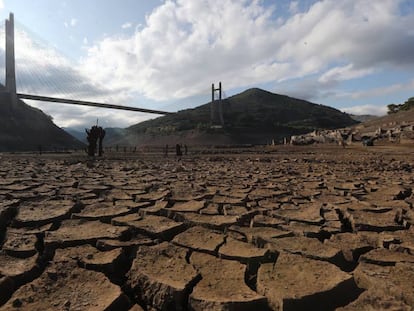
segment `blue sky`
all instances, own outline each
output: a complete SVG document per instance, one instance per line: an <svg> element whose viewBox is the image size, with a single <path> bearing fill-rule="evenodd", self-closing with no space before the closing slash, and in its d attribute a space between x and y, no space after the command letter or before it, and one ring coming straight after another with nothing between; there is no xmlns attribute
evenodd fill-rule
<svg viewBox="0 0 414 311"><path fill-rule="evenodd" d="M230 96L251 87L258 87L274 92L304 99L358 114L384 114L389 103L401 103L414 95L414 1L410 0L319 0L275 1L267 0L145 0L0 0L0 17L4 20L11 11L16 15L16 59L18 90L39 94L105 102L171 111L198 106L209 101L211 83L222 81L226 94ZM59 126L89 127L98 117L104 126L128 126L155 116L145 114L34 102L29 102L52 116Z"/></svg>

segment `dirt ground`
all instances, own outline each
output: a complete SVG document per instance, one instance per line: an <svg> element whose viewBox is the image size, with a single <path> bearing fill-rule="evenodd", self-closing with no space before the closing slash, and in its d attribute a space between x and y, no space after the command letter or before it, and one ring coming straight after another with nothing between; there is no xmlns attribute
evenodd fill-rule
<svg viewBox="0 0 414 311"><path fill-rule="evenodd" d="M98 159L88 159L84 154L0 154L0 310L335 310L414 310L414 211L414 150L412 146L351 146L344 149L338 146L264 147L232 149L195 149L190 146L189 153L179 161L171 152L166 158L161 152L109 153Z"/></svg>

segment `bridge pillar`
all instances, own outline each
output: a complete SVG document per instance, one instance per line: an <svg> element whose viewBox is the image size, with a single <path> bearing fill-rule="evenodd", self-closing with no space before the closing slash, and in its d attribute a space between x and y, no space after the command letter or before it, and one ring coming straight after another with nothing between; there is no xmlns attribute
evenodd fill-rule
<svg viewBox="0 0 414 311"><path fill-rule="evenodd" d="M6 90L9 92L12 106L13 108L17 103L16 87L15 64L15 60L14 37L14 17L13 13L10 13L9 18L10 19L6 19L5 29L6 49L5 53L6 73L5 82Z"/></svg>
<svg viewBox="0 0 414 311"><path fill-rule="evenodd" d="M220 126L224 126L224 122L222 104L222 85L220 81L219 83L219 87L215 88L214 84L212 84L212 92L211 113L211 125L213 126L217 126L219 122ZM215 99L215 92L218 91L219 93L219 98L217 102ZM217 106L217 112L216 109L216 104Z"/></svg>

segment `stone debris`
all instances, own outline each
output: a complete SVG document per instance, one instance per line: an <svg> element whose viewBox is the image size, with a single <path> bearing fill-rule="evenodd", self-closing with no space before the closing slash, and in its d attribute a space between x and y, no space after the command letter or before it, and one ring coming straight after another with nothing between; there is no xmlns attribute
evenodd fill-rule
<svg viewBox="0 0 414 311"><path fill-rule="evenodd" d="M181 203L175 203L172 207L168 209L169 211L180 212L198 212L205 207L206 203L205 201L198 201L192 200L187 202Z"/></svg>
<svg viewBox="0 0 414 311"><path fill-rule="evenodd" d="M19 207L18 215L14 218L13 222L13 226L17 227L40 226L49 223L63 220L69 218L70 214L75 211L76 206L74 202L69 200L46 200L48 201L33 202L27 203Z"/></svg>
<svg viewBox="0 0 414 311"><path fill-rule="evenodd" d="M402 146L396 149L385 146L370 148L328 146L320 146L225 149L215 148L196 151L178 162L154 151L133 154L107 154L100 160L87 159L81 154L45 154L37 156L22 154L1 154L0 174L0 310L286 310L412 310L414 305L413 281L414 277L414 202L412 169L414 160L411 149Z"/></svg>
<svg viewBox="0 0 414 311"><path fill-rule="evenodd" d="M306 306L311 306L317 310L329 310L339 306L344 303L343 299L350 294L345 291L352 290L356 292L357 288L353 283L353 279L351 275L340 270L335 266L326 262L310 259L297 255L281 253L277 260L276 264L270 263L262 264L258 270L257 281L257 291L268 298L270 306L273 310L304 310ZM328 302L334 305L328 306Z"/></svg>
<svg viewBox="0 0 414 311"><path fill-rule="evenodd" d="M35 255L37 251L36 246L38 239L35 234L27 234L23 232L9 230L6 234L6 238L2 248L4 252L15 257L22 258L27 258Z"/></svg>
<svg viewBox="0 0 414 311"><path fill-rule="evenodd" d="M118 223L127 226L138 233L148 235L154 238L158 238L164 240L170 240L175 235L181 232L185 229L185 225L181 222L178 222L162 216L150 215L144 217L133 215L129 215L124 217L115 219L113 223ZM135 220L134 217L138 217Z"/></svg>
<svg viewBox="0 0 414 311"><path fill-rule="evenodd" d="M230 237L228 237L223 245L219 247L218 253L220 258L241 261L239 262L252 264L259 262L270 261L273 257L273 261L276 256L270 250L256 247L250 243L239 241Z"/></svg>
<svg viewBox="0 0 414 311"><path fill-rule="evenodd" d="M54 310L127 310L130 302L126 295L123 294L119 286L113 284L101 273L78 268L75 263L62 262L54 264L47 268L40 277L18 289L0 310L25 310L29 311Z"/></svg>
<svg viewBox="0 0 414 311"><path fill-rule="evenodd" d="M172 241L174 244L188 248L192 250L210 253L214 254L217 253L219 247L225 243L225 236L221 233L216 232L210 229L198 226L195 226L176 236Z"/></svg>
<svg viewBox="0 0 414 311"><path fill-rule="evenodd" d="M72 218L76 218L92 220L98 220L107 221L115 217L125 215L133 212L131 210L129 207L116 205L112 202L98 202L100 203L90 204L83 208L81 212L72 214Z"/></svg>
<svg viewBox="0 0 414 311"><path fill-rule="evenodd" d="M295 236L293 237L288 237L272 239L266 246L270 249L280 252L284 251L293 254L300 254L305 257L322 260L334 262L340 257L341 250L331 245L326 245L318 240L313 238L309 238L301 236Z"/></svg>
<svg viewBox="0 0 414 311"><path fill-rule="evenodd" d="M219 259L211 255L198 253L193 253L189 260L201 274L201 280L197 283L189 297L189 305L192 310L230 310L234 311L239 310L267 310L267 299L261 295L252 290L244 284L244 279L246 266L234 261Z"/></svg>
<svg viewBox="0 0 414 311"><path fill-rule="evenodd" d="M7 255L3 252L0 252L0 276L4 276L12 278L14 280L27 279L31 277L35 272L38 268L37 263L38 257L37 255L27 258L19 258Z"/></svg>
<svg viewBox="0 0 414 311"><path fill-rule="evenodd" d="M78 220L74 219L74 220L64 220L58 230L46 232L44 240L46 247L67 247L88 244L95 244L98 239L110 238L113 239L120 239L125 236L130 232L130 228L125 226L114 226L97 221Z"/></svg>
<svg viewBox="0 0 414 311"><path fill-rule="evenodd" d="M187 250L165 242L159 245L150 247L143 246L139 249L128 273L128 277L127 284L132 290L134 296L138 301L142 301L149 307L159 310L182 310L186 304L191 287L196 283L199 278L199 274L193 266L187 262Z"/></svg>
<svg viewBox="0 0 414 311"><path fill-rule="evenodd" d="M192 213L178 213L174 216L179 220L188 223L195 226L201 225L215 229L222 230L238 223L241 217L229 215L208 215Z"/></svg>
<svg viewBox="0 0 414 311"><path fill-rule="evenodd" d="M395 304L407 305L411 307L414 306L414 289L412 281L414 277L414 268L412 263L397 263L394 265L380 265L363 262L362 261L354 271L354 276L357 286L366 290L372 295L385 297L379 301L386 303L390 296L395 298L391 301ZM375 300L368 303L368 307L377 303Z"/></svg>

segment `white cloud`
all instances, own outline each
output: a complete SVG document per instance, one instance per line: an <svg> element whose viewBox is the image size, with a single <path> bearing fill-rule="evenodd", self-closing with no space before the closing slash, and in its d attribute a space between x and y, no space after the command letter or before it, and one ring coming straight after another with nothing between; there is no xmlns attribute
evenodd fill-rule
<svg viewBox="0 0 414 311"><path fill-rule="evenodd" d="M79 21L75 18L73 18L69 21L65 21L64 24L65 28L72 27L76 26L78 22Z"/></svg>
<svg viewBox="0 0 414 311"><path fill-rule="evenodd" d="M376 69L372 68L355 69L353 64L348 64L348 65L337 67L335 67L327 71L323 74L320 76L319 81L323 83L325 83L331 81L336 81L349 80L357 78L366 76L374 72L375 70Z"/></svg>
<svg viewBox="0 0 414 311"><path fill-rule="evenodd" d="M83 44L86 45L88 44L88 39L89 38L85 37L83 39Z"/></svg>
<svg viewBox="0 0 414 311"><path fill-rule="evenodd" d="M290 1L289 8L289 12L292 14L294 14L298 12L298 8L299 2L297 1L292 1L291 3Z"/></svg>
<svg viewBox="0 0 414 311"><path fill-rule="evenodd" d="M397 0L384 0L379 3L362 0L328 0L316 2L308 11L296 14L278 22L273 21L274 7L263 7L260 1L212 0L178 0L164 2L146 18L146 23L130 37L107 37L90 48L87 56L82 61L82 69L98 81L108 81L114 87L124 90L133 90L149 98L160 100L181 98L202 93L211 82L221 80L227 89L266 82L300 78L315 74L325 83L332 79L340 81L365 76L381 68L414 65L414 51L413 38L410 32L414 27L413 15L401 16ZM291 10L297 6L291 1Z"/></svg>
<svg viewBox="0 0 414 311"><path fill-rule="evenodd" d="M132 27L132 23L128 22L124 23L121 27L123 29L127 29Z"/></svg>
<svg viewBox="0 0 414 311"><path fill-rule="evenodd" d="M343 93L337 96L342 97L347 97L353 99L369 98L376 97L384 96L386 95L398 93L398 92L414 90L414 80L411 80L410 82L404 83L393 84L385 87L374 88L350 93Z"/></svg>
<svg viewBox="0 0 414 311"><path fill-rule="evenodd" d="M0 9L3 9L4 7L4 0L0 0Z"/></svg>
<svg viewBox="0 0 414 311"><path fill-rule="evenodd" d="M342 107L341 111L351 114L360 115L372 115L381 116L387 114L388 110L386 106L370 105L360 105L359 106L355 106L343 108Z"/></svg>

